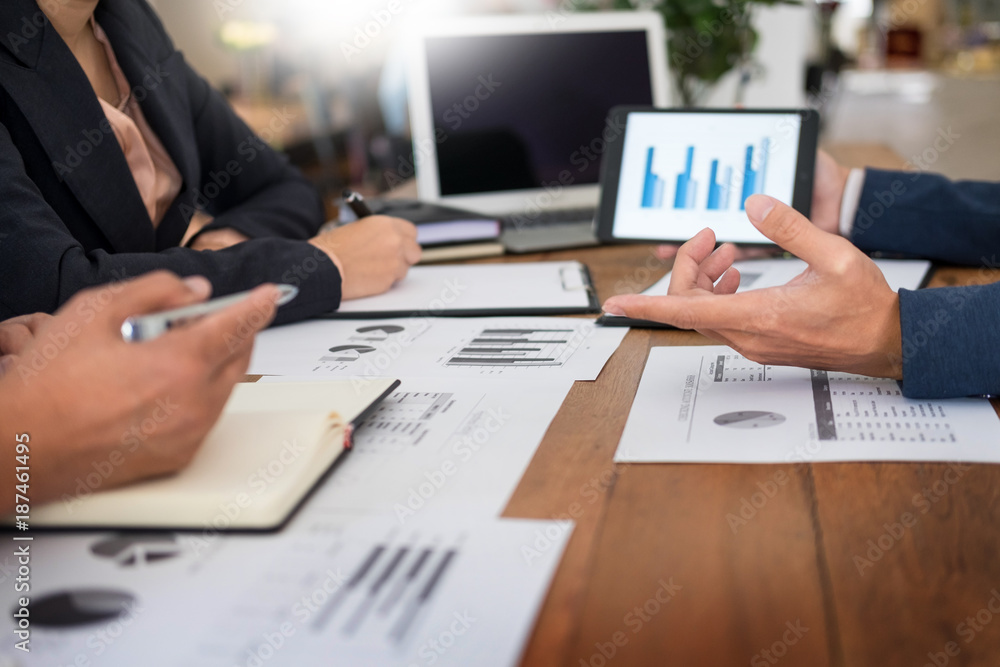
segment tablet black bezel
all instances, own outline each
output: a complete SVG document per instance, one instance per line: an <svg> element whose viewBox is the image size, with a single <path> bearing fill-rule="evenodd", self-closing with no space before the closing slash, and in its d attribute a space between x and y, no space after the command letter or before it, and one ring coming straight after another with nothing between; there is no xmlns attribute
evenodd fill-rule
<svg viewBox="0 0 1000 667"><path fill-rule="evenodd" d="M819 131L819 115L815 110L802 108L760 109L710 109L660 108L644 106L620 106L612 109L609 113L608 127L620 127L624 129L609 141L602 162L600 174L601 189L595 224L599 241L606 243L684 243L688 238L673 238L666 236L659 238L629 237L615 236L614 223L628 115L634 113L770 114L798 115L801 119L795 179L791 206L809 218L811 210L815 165ZM751 243L740 241L741 246L774 246L771 242ZM732 240L721 236L716 239L720 243Z"/></svg>

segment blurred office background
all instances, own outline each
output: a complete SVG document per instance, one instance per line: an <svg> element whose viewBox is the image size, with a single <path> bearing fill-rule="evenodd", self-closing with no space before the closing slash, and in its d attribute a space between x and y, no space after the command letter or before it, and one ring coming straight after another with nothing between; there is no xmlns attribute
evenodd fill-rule
<svg viewBox="0 0 1000 667"><path fill-rule="evenodd" d="M283 150L328 194L350 185L375 193L389 186L399 165L411 163L405 85L406 56L401 37L415 22L466 14L577 11L588 0L198 0L152 0L170 33L191 64L226 95L248 123L273 145ZM849 0L819 3L807 0L800 5L759 6L752 15L759 37L751 62L741 70L750 80L741 95L745 106L816 106L824 116L823 143L881 143L920 166L958 178L1000 179L1000 0ZM741 71L727 73L698 102L706 106L733 106Z"/></svg>

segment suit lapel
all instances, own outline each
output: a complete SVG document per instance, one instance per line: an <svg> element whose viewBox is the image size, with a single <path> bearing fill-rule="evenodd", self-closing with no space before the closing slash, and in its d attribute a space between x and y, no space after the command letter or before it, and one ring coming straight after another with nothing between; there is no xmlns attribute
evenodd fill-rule
<svg viewBox="0 0 1000 667"><path fill-rule="evenodd" d="M183 179L182 189L175 202L157 227L156 236L158 249L178 245L187 228L189 219L180 212L177 202L187 200L190 183L198 183L199 168L186 86L183 57L175 50L163 60L156 62L136 30L120 12L124 9L118 3L105 0L98 5L96 19L108 36L120 65L128 80L147 120L175 164Z"/></svg>
<svg viewBox="0 0 1000 667"><path fill-rule="evenodd" d="M40 20L39 32L22 51L27 57L16 54L27 67L0 61L3 85L26 118L57 172L106 237L116 252L152 251L155 247L154 230L125 158L86 75L66 45L48 22ZM7 28L12 17L6 12L2 19Z"/></svg>

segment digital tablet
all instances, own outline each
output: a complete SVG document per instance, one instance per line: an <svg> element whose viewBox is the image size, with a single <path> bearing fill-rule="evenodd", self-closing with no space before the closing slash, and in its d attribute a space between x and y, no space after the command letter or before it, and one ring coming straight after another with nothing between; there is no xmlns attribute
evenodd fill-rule
<svg viewBox="0 0 1000 667"><path fill-rule="evenodd" d="M685 242L706 226L714 229L718 241L746 244L771 244L747 219L743 203L752 194L764 193L787 203L808 217L810 211L819 125L818 113L809 109L719 110L661 109L636 107L617 107L611 111L607 127L618 131L607 143L601 171L601 200L597 215L598 237L603 241Z"/></svg>

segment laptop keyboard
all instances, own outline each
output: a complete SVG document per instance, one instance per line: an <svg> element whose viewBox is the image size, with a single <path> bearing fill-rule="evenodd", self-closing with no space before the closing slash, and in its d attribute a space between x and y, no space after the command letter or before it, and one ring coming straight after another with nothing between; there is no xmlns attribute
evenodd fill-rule
<svg viewBox="0 0 1000 667"><path fill-rule="evenodd" d="M584 222L590 223L594 220L596 209L591 207L574 209L550 210L531 215L525 213L500 217L504 230L513 231L525 228L549 227L568 224L578 224Z"/></svg>

